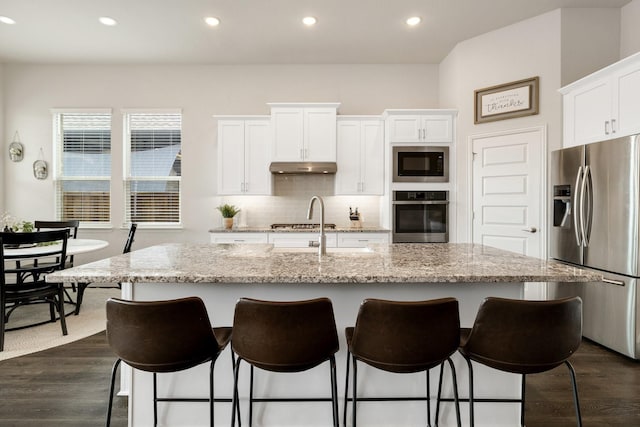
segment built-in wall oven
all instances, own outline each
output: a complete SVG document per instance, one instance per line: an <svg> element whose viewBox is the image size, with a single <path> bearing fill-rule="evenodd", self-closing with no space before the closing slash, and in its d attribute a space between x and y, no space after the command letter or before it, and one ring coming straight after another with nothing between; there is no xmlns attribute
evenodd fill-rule
<svg viewBox="0 0 640 427"><path fill-rule="evenodd" d="M448 227L448 218L449 204L448 191L394 191L392 205L392 242L397 243L409 243L448 242L449 238Z"/></svg>
<svg viewBox="0 0 640 427"><path fill-rule="evenodd" d="M393 171L392 182L449 182L449 147L437 146L394 146L392 150L393 166Z"/></svg>

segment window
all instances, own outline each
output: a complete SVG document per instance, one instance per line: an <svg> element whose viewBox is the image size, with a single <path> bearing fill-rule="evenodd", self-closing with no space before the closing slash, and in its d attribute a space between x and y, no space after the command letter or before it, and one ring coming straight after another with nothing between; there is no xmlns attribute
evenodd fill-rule
<svg viewBox="0 0 640 427"><path fill-rule="evenodd" d="M125 112L125 153L124 157L125 213L126 222L152 225L179 226L181 221L181 113L176 111L166 112Z"/></svg>
<svg viewBox="0 0 640 427"><path fill-rule="evenodd" d="M80 111L54 111L54 174L56 219L61 220L78 220L95 225L110 225L111 140L111 110L82 110Z"/></svg>

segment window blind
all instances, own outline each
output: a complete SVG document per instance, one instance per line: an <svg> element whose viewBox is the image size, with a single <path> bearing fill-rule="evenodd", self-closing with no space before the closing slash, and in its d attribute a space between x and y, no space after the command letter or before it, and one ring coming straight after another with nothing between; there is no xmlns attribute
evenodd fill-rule
<svg viewBox="0 0 640 427"><path fill-rule="evenodd" d="M127 133L125 179L125 218L127 222L173 225L181 223L181 113L128 113L125 117Z"/></svg>
<svg viewBox="0 0 640 427"><path fill-rule="evenodd" d="M60 220L79 220L85 222L105 224L110 223L111 144L111 113L77 112L75 113L54 113L55 135L55 163L54 171L56 218Z"/></svg>

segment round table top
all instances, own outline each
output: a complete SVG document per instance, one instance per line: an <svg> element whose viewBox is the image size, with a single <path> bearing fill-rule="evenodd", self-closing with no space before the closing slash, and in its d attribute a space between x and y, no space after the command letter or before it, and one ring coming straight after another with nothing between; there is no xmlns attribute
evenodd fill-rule
<svg viewBox="0 0 640 427"><path fill-rule="evenodd" d="M94 251L102 249L109 245L108 241L95 239L84 239L78 238L76 239L69 239L67 245L67 255L75 255ZM11 256L36 255L43 251L43 247L35 246L19 248L4 248L4 253ZM50 245L45 248L51 249L56 248L59 244L57 245Z"/></svg>

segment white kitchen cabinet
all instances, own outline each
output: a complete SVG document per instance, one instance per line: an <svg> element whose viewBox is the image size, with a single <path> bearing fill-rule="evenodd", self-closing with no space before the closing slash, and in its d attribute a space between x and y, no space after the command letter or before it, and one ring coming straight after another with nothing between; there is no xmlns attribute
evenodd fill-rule
<svg viewBox="0 0 640 427"><path fill-rule="evenodd" d="M306 104L270 103L273 145L272 156L273 161L317 161L336 162L336 120L338 103Z"/></svg>
<svg viewBox="0 0 640 427"><path fill-rule="evenodd" d="M387 123L389 130L389 141L392 143L421 143L436 142L440 143L453 141L453 116L450 114L433 114L426 113L422 114L393 114L389 116ZM388 113L395 110L387 110Z"/></svg>
<svg viewBox="0 0 640 427"><path fill-rule="evenodd" d="M210 243L259 243L268 244L268 237L269 233L265 232L254 232L256 233L248 232L210 232Z"/></svg>
<svg viewBox="0 0 640 427"><path fill-rule="evenodd" d="M269 119L265 117L252 119L242 118L226 118L218 120L218 194L225 195L271 195L271 187L272 177L269 169L271 150L269 126L270 127Z"/></svg>
<svg viewBox="0 0 640 427"><path fill-rule="evenodd" d="M640 54L636 54L596 72L559 90L563 95L563 147L569 147L640 133Z"/></svg>
<svg viewBox="0 0 640 427"><path fill-rule="evenodd" d="M371 118L339 118L337 125L337 171L335 181L335 195L382 195L384 190L384 122L378 117Z"/></svg>
<svg viewBox="0 0 640 427"><path fill-rule="evenodd" d="M281 233L271 232L269 235L269 243L273 244L276 247L309 247L309 241L318 242L320 233L318 232L285 232ZM326 238L326 247L337 247L337 239L336 232L325 232Z"/></svg>
<svg viewBox="0 0 640 427"><path fill-rule="evenodd" d="M337 243L338 247L366 247L371 244L389 244L389 233L383 232L341 232L337 233L338 237Z"/></svg>

